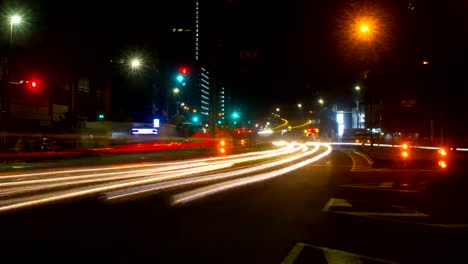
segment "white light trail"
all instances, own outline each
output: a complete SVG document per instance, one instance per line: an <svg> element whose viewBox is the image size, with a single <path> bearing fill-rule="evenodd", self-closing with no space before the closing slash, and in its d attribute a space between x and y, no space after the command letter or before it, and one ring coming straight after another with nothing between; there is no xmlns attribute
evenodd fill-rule
<svg viewBox="0 0 468 264"><path fill-rule="evenodd" d="M179 194L173 196L173 204L184 203L204 197L210 195L230 189L244 185L250 184L261 181L267 180L293 171L310 164L330 154L332 150L331 146L323 144L319 144L328 148L326 151L316 156L306 160L287 167L282 168L277 170L264 173L248 177L237 179L232 180L211 185L193 190Z"/></svg>
<svg viewBox="0 0 468 264"><path fill-rule="evenodd" d="M153 184L157 182L170 182L174 183L176 179L216 170L229 168L235 163L290 154L297 152L303 152L308 148L303 145L295 143L291 143L279 149L249 153L216 158L202 159L198 159L194 162L183 161L169 163L173 166L139 169L134 169L123 171L62 177L17 181L22 179L16 175L15 181L0 183L3 188L2 198L10 196L15 196L9 199L2 199L0 202L0 211L4 211L66 199L124 188L134 187L140 185ZM94 183L93 185L83 186L72 186L86 183ZM41 194L30 194L41 189ZM119 181L110 183L101 183L104 181ZM57 190L58 187L69 188L64 190ZM37 176L37 174L29 173L28 177L33 176ZM81 170L71 170L75 173L81 172ZM44 173L37 173L42 176L48 176ZM133 164L132 166L123 169L134 168ZM19 194L23 194L23 197L18 197ZM110 168L111 171L116 168ZM61 172L57 172L53 174L58 174ZM98 182L102 182L99 184L94 184ZM57 188L53 190L49 189Z"/></svg>
<svg viewBox="0 0 468 264"><path fill-rule="evenodd" d="M168 188L179 187L185 185L200 183L231 178L241 176L286 164L304 158L313 154L319 150L319 145L317 144L313 150L307 151L296 156L268 163L242 169L220 173L209 175L191 178L182 179L174 181L155 184L123 190L113 192L105 195L105 199L111 199L122 198L127 196L140 194L153 191L157 191ZM303 145L305 148L307 147Z"/></svg>

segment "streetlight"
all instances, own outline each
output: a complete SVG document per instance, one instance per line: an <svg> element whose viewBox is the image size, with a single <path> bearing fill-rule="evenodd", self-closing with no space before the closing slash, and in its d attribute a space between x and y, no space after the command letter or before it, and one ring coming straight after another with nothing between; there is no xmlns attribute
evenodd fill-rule
<svg viewBox="0 0 468 264"><path fill-rule="evenodd" d="M280 112L280 108L276 108L276 112Z"/></svg>
<svg viewBox="0 0 468 264"><path fill-rule="evenodd" d="M180 89L178 88L174 88L173 91L174 95L176 98L176 113L179 114L178 99L178 95L180 91Z"/></svg>
<svg viewBox="0 0 468 264"><path fill-rule="evenodd" d="M132 59L130 65L132 69L136 69L140 67L141 65L141 60L137 59Z"/></svg>
<svg viewBox="0 0 468 264"><path fill-rule="evenodd" d="M300 103L298 104L297 105L298 108L302 108L302 104Z"/></svg>
<svg viewBox="0 0 468 264"><path fill-rule="evenodd" d="M359 101L360 97L359 99L360 86L355 86L355 90L357 94L356 95L356 116L357 114L356 123L356 128L360 128L360 108Z"/></svg>
<svg viewBox="0 0 468 264"><path fill-rule="evenodd" d="M318 101L321 106L322 107L323 107L324 101L323 99L319 99Z"/></svg>
<svg viewBox="0 0 468 264"><path fill-rule="evenodd" d="M22 17L18 15L13 15L10 19L10 50L12 49L13 39L13 25L15 25L21 23Z"/></svg>

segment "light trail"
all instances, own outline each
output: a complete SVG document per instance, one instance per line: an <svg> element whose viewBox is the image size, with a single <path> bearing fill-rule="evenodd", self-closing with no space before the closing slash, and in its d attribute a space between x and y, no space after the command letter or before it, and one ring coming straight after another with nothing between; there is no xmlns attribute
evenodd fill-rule
<svg viewBox="0 0 468 264"><path fill-rule="evenodd" d="M326 151L316 156L300 162L293 165L276 170L252 176L228 181L215 184L189 191L179 194L173 196L173 204L184 203L191 201L210 195L237 187L258 182L267 180L272 178L277 177L298 169L305 166L317 161L326 156L330 154L332 150L331 146L324 144L316 143L314 144L325 146L329 149Z"/></svg>
<svg viewBox="0 0 468 264"><path fill-rule="evenodd" d="M130 189L122 190L109 193L104 196L107 200L126 197L132 195L142 194L147 192L156 191L169 188L178 187L186 185L203 183L205 182L214 181L247 175L256 172L276 167L298 160L302 159L313 154L319 150L318 144L314 149L304 152L296 156L255 166L242 169L209 175L191 178L188 178L170 182L165 182L158 184L149 185Z"/></svg>
<svg viewBox="0 0 468 264"><path fill-rule="evenodd" d="M309 119L306 123L299 125L291 127L291 129L295 129L307 126L311 124L313 122L310 120Z"/></svg>
<svg viewBox="0 0 468 264"><path fill-rule="evenodd" d="M76 176L72 177L68 176L57 178L28 181L14 182L4 183L0 186L5 187L11 187L0 191L0 194L18 194L24 192L29 192L49 189L61 187L65 187L69 188L79 184L90 183L94 183L114 181L121 181L126 179L135 178L147 177L151 176L154 181L171 180L192 175L195 168L200 168L197 173L229 168L235 163L279 156L292 153L300 150L301 146L291 144L289 148L282 149L282 150L275 153L266 152L266 154L257 156L252 158L248 157L233 159L229 159L229 162L221 161L214 162L210 164L204 164L200 166L185 168L188 166L182 166L184 170L174 170L162 171L158 169L153 169L137 170L118 172ZM34 185L34 187L24 187L24 185Z"/></svg>
<svg viewBox="0 0 468 264"><path fill-rule="evenodd" d="M140 164L135 164L121 165L101 168L103 167L85 169L62 170L39 172L29 173L10 175L0 175L0 182L6 180L11 179L15 179L27 177L56 175L60 174L90 172L107 171L138 168L145 167L153 167L172 166L176 166L182 163L186 165L195 163L215 161L228 160L235 159L241 157L246 157L259 155L267 153L272 153L289 149L293 146L287 145L282 147L284 148L265 151L261 151L238 154L227 156L206 158L186 160L182 162L179 161L175 162L158 163Z"/></svg>
<svg viewBox="0 0 468 264"><path fill-rule="evenodd" d="M170 168L140 169L133 169L128 171L71 176L67 176L49 179L27 180L3 183L3 193L0 197L5 198L12 196L10 199L2 199L0 202L0 211L4 211L56 201L66 199L124 188L134 187L140 185L153 184L159 182L170 182L174 183L175 179L193 176L198 174L230 167L235 163L290 154L298 152L303 152L307 149L302 145L294 142L287 144L279 142L277 145L284 145L284 147L271 151L267 151L234 155L225 157L205 159L199 159L196 161L205 160L211 160L210 163L204 164L199 162L191 164L200 166L194 167L187 166L186 161L177 162L180 166ZM93 185L85 186L74 186L76 184L93 183ZM51 188L71 188L64 190L50 190ZM110 183L101 183L104 181L115 181ZM40 190L42 192L38 194L32 193ZM16 180L22 179L17 176ZM76 169L71 171L77 173ZM65 181L71 177L72 180ZM28 176L34 175L31 172ZM43 184L38 186L35 184ZM24 196L17 197L22 194Z"/></svg>
<svg viewBox="0 0 468 264"><path fill-rule="evenodd" d="M281 118L281 121L285 122L284 123L277 126L271 129L273 130L273 131L281 127L285 126L289 123L288 120L287 120L283 118Z"/></svg>

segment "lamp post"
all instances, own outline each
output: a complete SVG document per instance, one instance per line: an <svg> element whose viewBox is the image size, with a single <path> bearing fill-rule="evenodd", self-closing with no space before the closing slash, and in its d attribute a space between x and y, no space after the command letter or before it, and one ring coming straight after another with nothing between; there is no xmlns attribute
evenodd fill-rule
<svg viewBox="0 0 468 264"><path fill-rule="evenodd" d="M378 30L377 28L379 24L375 21L369 19L365 19L357 25L358 29L357 30L360 39L366 42L368 46L369 60L370 68L372 68L372 62L370 58L372 52L371 47L371 43L372 39L376 37ZM369 116L369 121L371 141L371 150L373 147L374 140L373 133L373 113L374 109L373 104L373 85L371 84L371 80L372 76L368 76L373 74L372 69L369 69L367 78L368 80L369 103L370 107ZM357 91L361 89L356 89Z"/></svg>
<svg viewBox="0 0 468 264"><path fill-rule="evenodd" d="M10 52L13 46L13 33L14 25L21 23L22 18L18 15L13 15L10 19Z"/></svg>
<svg viewBox="0 0 468 264"><path fill-rule="evenodd" d="M174 95L176 99L176 113L179 114L178 101L178 95L180 91L180 89L178 88L174 88L173 91Z"/></svg>
<svg viewBox="0 0 468 264"><path fill-rule="evenodd" d="M355 86L356 96L356 112L357 116L356 121L356 126L359 130L360 126L360 107L359 103L360 99L360 86Z"/></svg>

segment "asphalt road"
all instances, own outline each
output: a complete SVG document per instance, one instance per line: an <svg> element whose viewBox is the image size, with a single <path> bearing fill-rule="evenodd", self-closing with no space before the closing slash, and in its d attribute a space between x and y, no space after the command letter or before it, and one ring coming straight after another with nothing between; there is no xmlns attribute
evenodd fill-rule
<svg viewBox="0 0 468 264"><path fill-rule="evenodd" d="M194 187L183 187L167 191L154 192L110 202L94 196L2 213L0 219L2 230L2 258L13 257L18 261L24 260L72 262L155 263L279 263L332 263L333 256L323 257L328 247L374 258L406 263L449 263L464 256L464 244L461 239L466 239L465 222L448 221L435 218L419 208L422 204L431 202L430 197L421 195L419 183L437 175L433 171L390 170L369 168L362 157L346 151L337 150L326 158L305 167L278 177L225 191L187 203L172 205L174 195ZM396 188L392 183L404 180L410 185Z"/></svg>

